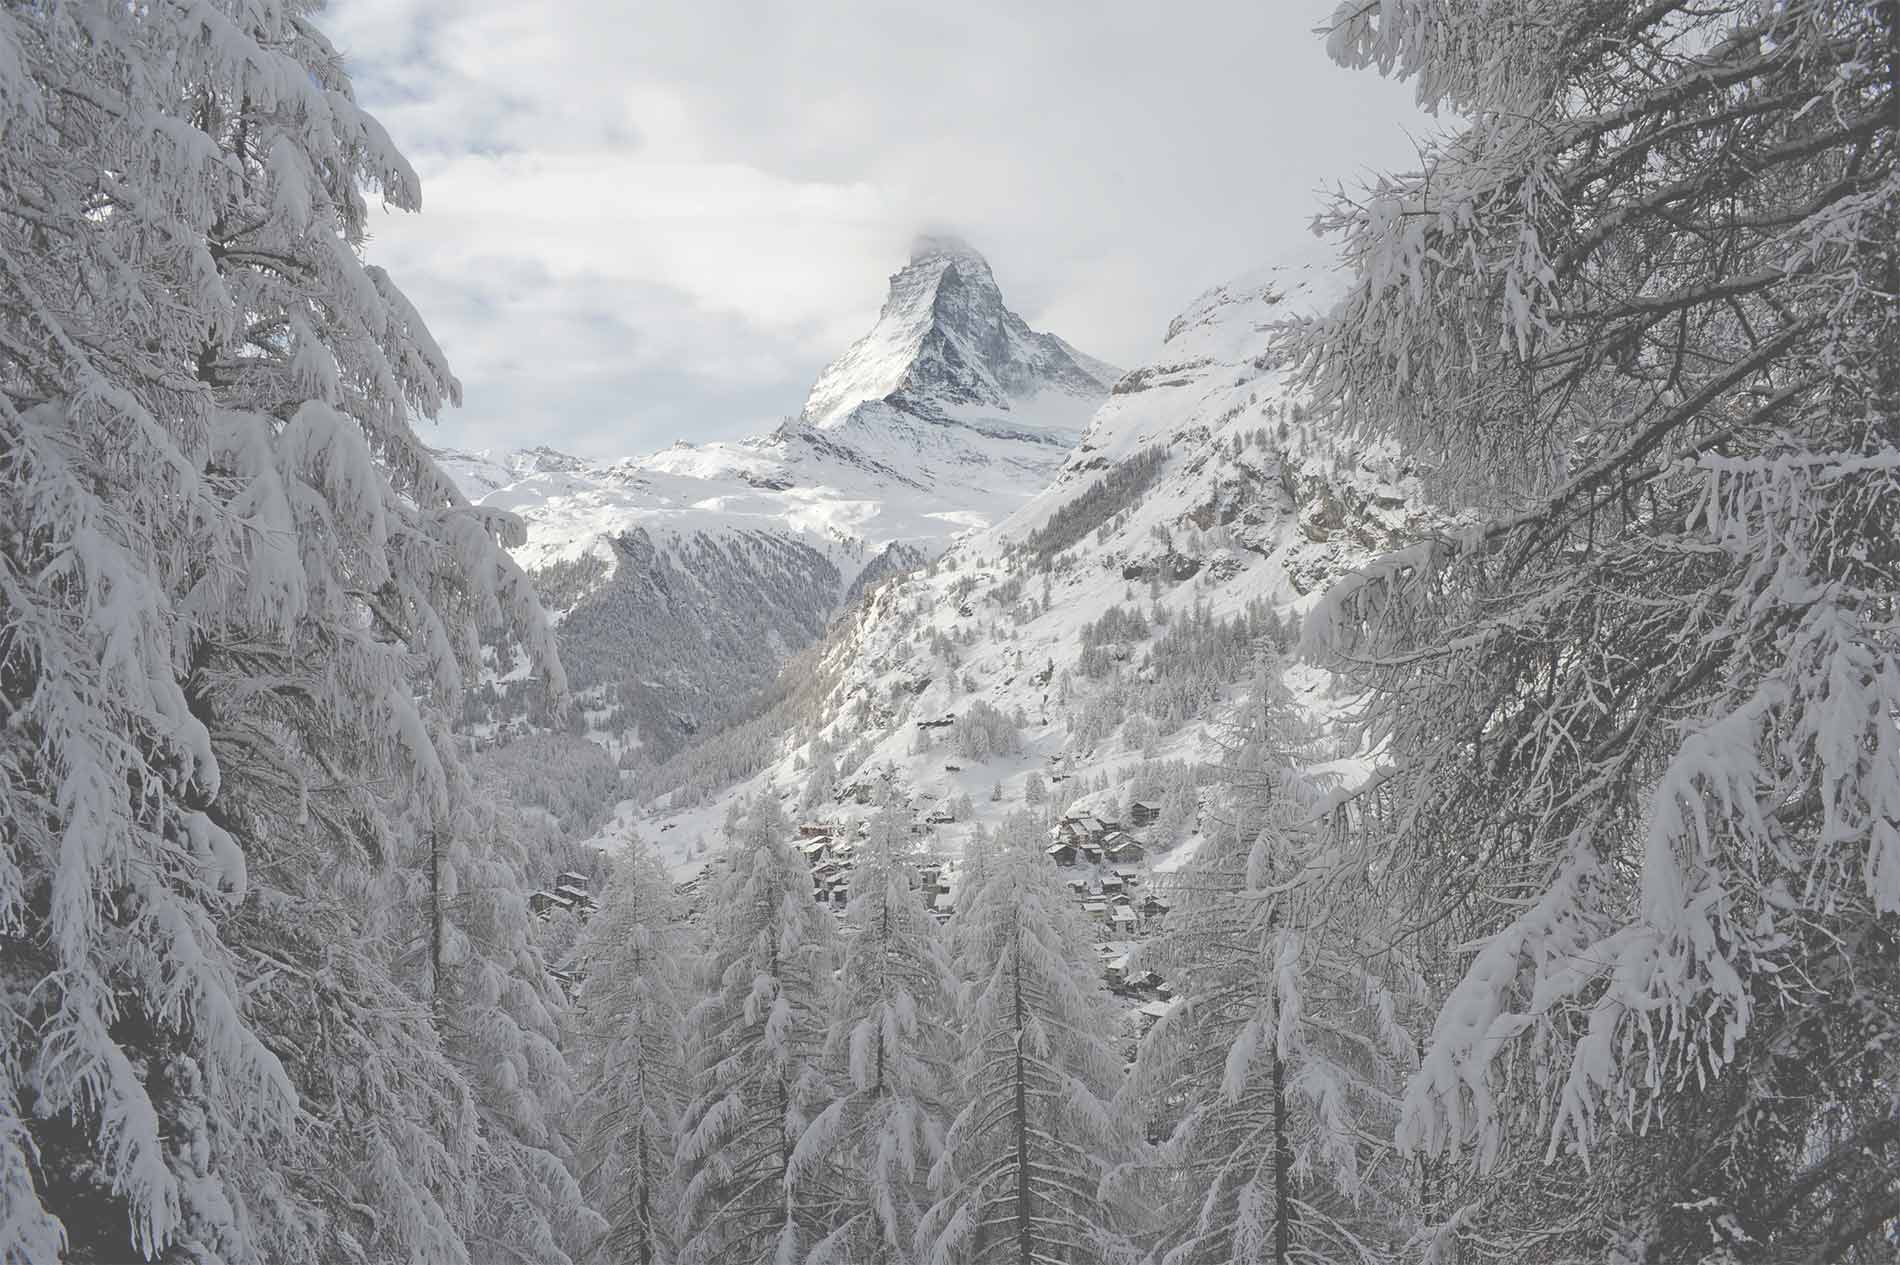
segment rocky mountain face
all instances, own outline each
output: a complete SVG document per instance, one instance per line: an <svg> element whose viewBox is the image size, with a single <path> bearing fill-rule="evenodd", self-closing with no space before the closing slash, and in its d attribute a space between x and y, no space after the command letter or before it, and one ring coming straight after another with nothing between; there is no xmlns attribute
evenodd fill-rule
<svg viewBox="0 0 1900 1265"><path fill-rule="evenodd" d="M974 827L1027 804L1044 813L1099 813L1106 821L1150 817L1143 831L1152 862L1165 868L1184 858L1219 812L1211 775L1220 761L1224 717L1244 694L1263 648L1292 645L1303 613L1327 580L1427 526L1417 484L1388 453L1345 450L1305 424L1297 395L1267 351L1270 323L1309 296L1310 273L1265 270L1209 292L1172 323L1148 364L1120 378L1050 481L1005 519L961 538L930 566L885 580L802 661L798 688L786 684L772 713L699 744L642 782L600 839L605 847L638 830L684 871L694 868L731 800L773 787L799 819L851 828L877 780L893 780L908 795L920 831L952 855ZM1288 676L1317 714L1328 710L1324 677L1298 666ZM906 292L961 268L953 257L898 274ZM1002 389L993 374L970 389ZM902 386L874 405L890 409Z"/></svg>
<svg viewBox="0 0 1900 1265"><path fill-rule="evenodd" d="M891 278L889 294L875 327L819 375L799 420L822 429L838 426L860 405L881 402L901 412L946 420L970 412L1007 413L1033 425L1036 403L1046 396L1065 397L1088 404L1096 403L1120 375L1116 369L1076 350L1057 336L1033 330L1007 307L987 261L963 242L949 237L924 237L915 244L909 264Z"/></svg>
<svg viewBox="0 0 1900 1265"><path fill-rule="evenodd" d="M987 261L962 242L930 237L895 275L876 326L820 375L802 412L768 434L735 442L677 445L643 457L601 464L543 447L503 453L438 452L438 460L472 500L512 511L524 519L529 539L516 556L540 578L544 596L560 615L564 657L595 737L642 760L663 759L704 733L744 717L784 656L811 642L836 610L872 580L938 556L957 535L999 523L1048 485L1120 374L1053 335L1036 332L1007 307ZM496 665L496 680L472 700L469 721L478 734L500 738L536 723L525 701L510 699L508 665Z"/></svg>

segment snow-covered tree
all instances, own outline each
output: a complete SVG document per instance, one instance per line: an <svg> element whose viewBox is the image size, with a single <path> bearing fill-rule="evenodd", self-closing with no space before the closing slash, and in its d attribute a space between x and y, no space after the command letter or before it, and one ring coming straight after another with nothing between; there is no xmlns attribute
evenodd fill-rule
<svg viewBox="0 0 1900 1265"><path fill-rule="evenodd" d="M821 737L812 744L811 764L807 777L807 783L802 802L806 808L819 807L828 804L837 779L837 768L829 745Z"/></svg>
<svg viewBox="0 0 1900 1265"><path fill-rule="evenodd" d="M580 1175L590 1202L607 1220L607 1232L584 1259L602 1265L670 1265L677 1258L680 1218L674 1174L677 1137L687 1089L682 1036L692 942L680 917L670 880L650 851L636 839L619 859L599 910L584 934L577 957L585 978L576 1021L581 1087L577 1102Z"/></svg>
<svg viewBox="0 0 1900 1265"><path fill-rule="evenodd" d="M946 1134L944 1154L930 1175L936 1199L919 1226L915 1250L932 1265L1047 1262L1068 1265L1121 1259L1126 1247L1115 1218L1097 1196L1101 1178L1132 1146L1131 1129L1111 1106L1123 1072L1115 1038L1122 1019L1100 980L1075 904L1044 853L1040 826L1025 813L1009 816L984 851L982 882L961 892L956 916L973 975L962 1010L961 1109Z"/></svg>
<svg viewBox="0 0 1900 1265"><path fill-rule="evenodd" d="M1143 1039L1121 1101L1166 1139L1138 1167L1129 1188L1146 1192L1155 1211L1151 1238L1162 1265L1286 1265L1291 1261L1363 1264L1392 1259L1409 1238L1411 1183L1393 1144L1397 1096L1414 1057L1414 1040L1400 1024L1406 994L1386 984L1395 967L1376 929L1381 905L1356 876L1329 870L1325 834L1312 821L1324 798L1301 771L1313 752L1309 731L1270 657L1256 673L1252 696L1240 709L1227 769L1227 811L1170 886L1175 902L1164 933L1141 951L1136 962L1173 980L1178 1002Z"/></svg>
<svg viewBox="0 0 1900 1265"><path fill-rule="evenodd" d="M480 1135L471 1159L476 1192L469 1224L471 1255L477 1262L565 1265L605 1227L581 1194L562 1125L572 1106L573 1079L560 1043L560 1017L567 1003L549 974L531 934L526 857L492 813L466 793L452 841L416 868L422 898L411 921L413 942L431 947L432 973L424 983L444 1046L471 1088Z"/></svg>
<svg viewBox="0 0 1900 1265"><path fill-rule="evenodd" d="M706 907L714 911L706 954L705 994L688 1015L689 1100L682 1119L678 1166L686 1233L679 1260L728 1264L796 1259L823 1231L798 1204L789 1178L794 1147L824 1089L819 1068L830 1000L828 992L835 950L831 917L814 902L810 870L788 844L793 829L769 789L728 826L728 851Z"/></svg>
<svg viewBox="0 0 1900 1265"><path fill-rule="evenodd" d="M858 856L846 922L846 947L824 1052L834 1097L803 1132L794 1157L795 1180L813 1191L801 1197L828 1230L806 1259L813 1265L829 1262L895 1265L910 1261L920 1213L928 1204L927 1176L941 1153L943 1132L953 1106L955 985L944 956L940 929L913 886L908 816L893 789L886 788Z"/></svg>
<svg viewBox="0 0 1900 1265"><path fill-rule="evenodd" d="M475 661L479 625L524 635L560 682L531 589L497 547L506 518L473 510L438 472L411 428L459 391L421 320L387 275L360 260L369 188L399 210L418 205L415 175L352 98L348 79L302 3L235 1L191 6L14 6L0 20L0 599L0 822L0 935L0 1259L464 1260L473 1150L468 1088L447 1066L424 1009L397 987L371 923L415 812L446 824L455 804L441 724Z"/></svg>
<svg viewBox="0 0 1900 1265"><path fill-rule="evenodd" d="M1900 538L1900 165L1896 165L1896 11L1890 3L1342 4L1330 43L1336 58L1412 79L1423 101L1464 121L1424 150L1417 173L1386 178L1328 218L1357 277L1342 303L1294 336L1317 419L1352 445L1391 440L1445 497L1486 520L1391 555L1335 587L1307 634L1370 701L1364 735L1393 771L1360 797L1368 873L1416 875L1415 906L1393 921L1467 943L1408 1096L1403 1142L1473 1161L1443 1234L1471 1253L1625 1254L1648 1261L1843 1259L1885 1252L1900 1159L1892 1086L1900 1072L1900 967L1889 946L1900 903L1900 635L1894 541ZM1557 1220L1521 1197L1523 1168L1554 1164L1579 1183L1590 1161L1588 1217Z"/></svg>
<svg viewBox="0 0 1900 1265"><path fill-rule="evenodd" d="M972 760L983 760L995 754L1014 754L1021 749L1020 726L1000 709L981 699L975 699L956 720L950 731L950 741L959 755Z"/></svg>

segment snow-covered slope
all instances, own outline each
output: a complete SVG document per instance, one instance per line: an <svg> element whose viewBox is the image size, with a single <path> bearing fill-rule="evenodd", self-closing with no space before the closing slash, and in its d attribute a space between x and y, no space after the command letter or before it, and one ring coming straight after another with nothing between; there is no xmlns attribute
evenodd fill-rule
<svg viewBox="0 0 1900 1265"><path fill-rule="evenodd" d="M1023 805L1032 777L1046 789L1045 811L1075 802L1127 821L1130 800L1154 800L1165 812L1149 831L1160 865L1196 836L1206 771L1218 760L1221 719L1264 642L1287 639L1320 583L1425 526L1414 485L1388 456L1344 453L1307 428L1280 369L1267 358L1268 325L1292 303L1312 303L1313 273L1266 270L1208 292L1175 321L1148 364L1122 377L1052 481L1006 519L960 540L933 566L884 584L823 642L803 690L791 692L772 725L757 724L707 743L643 784L646 798L623 805L603 844L638 829L686 867L713 838L729 800L771 785L805 816L844 824L868 811L854 795L871 778L888 774L907 790L921 825L950 853L976 824ZM1290 678L1324 711L1320 674L1296 667ZM991 742L999 714L1015 741Z"/></svg>
<svg viewBox="0 0 1900 1265"><path fill-rule="evenodd" d="M1028 325L1006 307L986 261L963 243L931 237L896 274L877 326L820 376L802 413L769 434L734 442L684 444L613 463L592 462L543 447L502 454L441 451L437 460L472 500L513 511L527 524L527 543L515 556L544 577L543 591L564 622L564 657L593 719L619 740L639 741L666 755L693 735L731 720L768 679L780 656L810 641L859 579L940 554L957 535L998 523L1049 484L1118 372Z"/></svg>

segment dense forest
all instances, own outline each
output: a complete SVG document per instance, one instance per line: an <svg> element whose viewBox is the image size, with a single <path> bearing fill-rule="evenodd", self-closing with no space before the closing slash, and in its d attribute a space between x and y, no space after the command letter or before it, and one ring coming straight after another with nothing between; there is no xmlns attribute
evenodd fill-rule
<svg viewBox="0 0 1900 1265"><path fill-rule="evenodd" d="M702 877L680 886L643 844L581 876L600 897L586 923L533 914L528 901L622 787L615 761L562 729L572 696L535 583L510 558L520 521L466 501L416 437L462 387L398 281L364 258L370 208L420 209L416 172L366 112L308 0L119 4L13 2L0 24L0 1265L158 1261L183 1265L1004 1265L1558 1265L1875 1265L1900 1255L1900 11L1894 0L1344 0L1322 34L1334 62L1406 81L1441 121L1415 166L1334 198L1316 225L1341 253L1343 297L1260 332L1310 430L1403 453L1453 523L1333 582L1295 631L1265 608L1155 620L1137 601L1088 626L1083 675L1102 709L1216 721L1228 740L1218 769L1146 760L1135 774L1166 838L1209 805L1194 855L1153 882L1169 910L1119 971L1164 973L1171 1000L1130 1013L1051 854L1046 789L955 857L954 907L935 904L901 791L881 777L841 913L822 903L779 794L735 806ZM713 559L626 537L626 581L579 600L569 636L640 632L589 686L659 745L645 791L697 802L753 771L826 675L806 656L773 685L761 621L706 627L674 604L729 580L817 636L841 580L827 561L736 537ZM1110 468L1025 543L999 610L1150 487L1161 447ZM483 671L520 661L551 732L475 755ZM940 738L960 758L1014 755L1025 718L974 700ZM1286 654L1325 674L1351 713L1323 739L1285 683ZM640 657L708 637L744 704ZM1362 754L1372 773L1343 789L1318 769L1337 750ZM814 780L858 774L857 746L816 753ZM710 744L686 742L707 718L744 721Z"/></svg>

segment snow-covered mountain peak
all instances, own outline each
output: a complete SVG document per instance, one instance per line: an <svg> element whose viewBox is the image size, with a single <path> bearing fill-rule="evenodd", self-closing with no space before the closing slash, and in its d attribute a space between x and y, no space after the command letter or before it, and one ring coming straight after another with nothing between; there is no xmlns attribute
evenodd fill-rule
<svg viewBox="0 0 1900 1265"><path fill-rule="evenodd" d="M1013 415L1046 392L1087 400L1099 399L1120 374L1115 368L1081 353L1057 336L1036 331L1006 306L988 261L955 236L921 236L913 246L910 262L891 277L887 297L875 326L819 375L800 417L807 424L825 429L843 424L860 405L883 402L911 414L926 417L971 410Z"/></svg>
<svg viewBox="0 0 1900 1265"><path fill-rule="evenodd" d="M965 262L987 274L989 270L988 262L982 255L961 238L953 234L937 233L925 233L915 238L911 247L910 262L916 264L938 259Z"/></svg>

